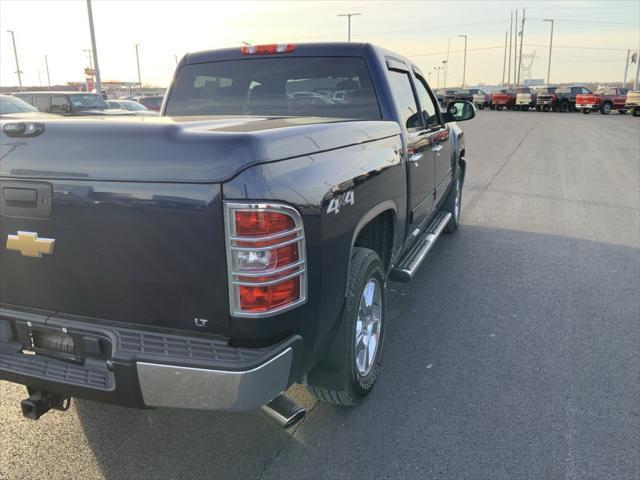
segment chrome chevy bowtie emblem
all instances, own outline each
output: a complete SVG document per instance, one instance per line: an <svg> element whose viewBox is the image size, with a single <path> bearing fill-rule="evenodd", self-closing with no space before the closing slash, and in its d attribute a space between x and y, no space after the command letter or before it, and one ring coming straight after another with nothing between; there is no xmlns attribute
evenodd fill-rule
<svg viewBox="0 0 640 480"><path fill-rule="evenodd" d="M38 238L37 232L30 232L18 231L16 235L8 235L6 245L6 249L20 252L23 256L41 258L43 254L53 254L55 239L43 238Z"/></svg>

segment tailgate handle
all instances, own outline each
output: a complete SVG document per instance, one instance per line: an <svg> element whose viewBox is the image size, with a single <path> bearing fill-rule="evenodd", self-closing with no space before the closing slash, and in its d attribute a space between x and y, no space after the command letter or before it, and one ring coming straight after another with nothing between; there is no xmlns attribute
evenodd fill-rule
<svg viewBox="0 0 640 480"><path fill-rule="evenodd" d="M3 190L4 198L8 206L21 206L24 208L33 208L37 206L37 189L17 188L4 188Z"/></svg>

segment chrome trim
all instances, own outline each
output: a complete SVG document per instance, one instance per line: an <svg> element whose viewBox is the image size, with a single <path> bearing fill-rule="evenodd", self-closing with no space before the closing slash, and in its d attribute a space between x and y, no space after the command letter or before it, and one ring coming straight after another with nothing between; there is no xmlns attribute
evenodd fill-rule
<svg viewBox="0 0 640 480"><path fill-rule="evenodd" d="M407 274L411 277L418 269L422 263L440 235L452 217L451 213L447 212L443 219L432 233L427 234L427 242L424 248L421 252L419 256L413 264L413 269L403 268L398 268L398 270L403 272Z"/></svg>
<svg viewBox="0 0 640 480"><path fill-rule="evenodd" d="M287 388L293 357L293 349L289 347L275 357L253 369L239 372L214 370L141 362L136 363L141 392L145 405L151 407L174 407L192 409L228 411L241 411L252 410L268 403Z"/></svg>
<svg viewBox="0 0 640 480"><path fill-rule="evenodd" d="M286 271L296 269L306 263L305 260L299 260L298 262L281 267L275 269L267 270L257 270L250 272L238 272L236 271L232 272L234 276L251 277L255 277L268 276L280 273Z"/></svg>
<svg viewBox="0 0 640 480"><path fill-rule="evenodd" d="M268 241L294 234L295 233L302 232L303 228L301 227L297 227L289 230L271 235L259 237L231 237L230 239L231 241L254 242Z"/></svg>
<svg viewBox="0 0 640 480"><path fill-rule="evenodd" d="M296 271L291 274L285 276L279 277L273 280L257 282L249 282L234 280L231 282L235 285L242 286L268 286L273 285L296 277L306 272L305 268ZM244 276L243 274L238 276Z"/></svg>
<svg viewBox="0 0 640 480"><path fill-rule="evenodd" d="M307 297L306 246L302 218L297 209L286 204L251 202L243 203L235 201L224 201L224 222L226 247L230 314L235 317L252 318L264 318L273 316L292 309L306 303ZM232 220L232 212L237 211L251 212L257 210L268 212L283 213L294 219L294 228L272 235L262 237L262 241L267 240L271 237L278 238L290 235L297 235L292 239L266 247L239 247L233 243L240 241L261 241L259 237L237 237L235 229L235 224ZM267 312L243 312L239 307L238 291L240 285L253 286L266 286L286 280L299 275L300 281L300 298L294 302ZM299 260L293 264L269 271L252 272L238 272L235 265L233 252L247 250L268 251L298 242L298 250ZM294 274L266 282L242 282L236 277L268 276L294 268L298 269Z"/></svg>
<svg viewBox="0 0 640 480"><path fill-rule="evenodd" d="M239 246L230 245L230 249L234 251L242 251L246 250L259 251L268 251L272 250L298 242L302 237L298 236L294 238L277 244L263 247ZM244 241L243 239L238 241Z"/></svg>

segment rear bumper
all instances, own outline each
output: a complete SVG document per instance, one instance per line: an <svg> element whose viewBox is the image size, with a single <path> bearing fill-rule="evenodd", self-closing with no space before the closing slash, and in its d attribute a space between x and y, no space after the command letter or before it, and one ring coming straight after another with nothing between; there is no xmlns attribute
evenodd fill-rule
<svg viewBox="0 0 640 480"><path fill-rule="evenodd" d="M599 107L599 105L597 104L576 104L575 108L578 110L586 109L593 110L597 110Z"/></svg>
<svg viewBox="0 0 640 480"><path fill-rule="evenodd" d="M226 340L207 337L177 335L148 330L142 331L99 324L85 320L55 318L42 313L0 308L0 379L22 384L71 397L76 397L137 408L168 407L228 411L245 411L260 407L273 399L294 382L299 367L302 345L302 338L297 334L268 347L256 348L238 348L230 346ZM31 355L23 353L33 331L65 332L74 338L74 350L79 354L73 362L39 354Z"/></svg>

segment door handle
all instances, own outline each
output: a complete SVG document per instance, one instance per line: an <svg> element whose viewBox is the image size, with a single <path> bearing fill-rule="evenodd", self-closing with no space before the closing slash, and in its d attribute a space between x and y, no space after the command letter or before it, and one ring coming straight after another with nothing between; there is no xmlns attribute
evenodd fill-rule
<svg viewBox="0 0 640 480"><path fill-rule="evenodd" d="M432 151L439 154L440 151L442 150L443 146L439 144L437 144L432 147Z"/></svg>
<svg viewBox="0 0 640 480"><path fill-rule="evenodd" d="M421 152L416 152L410 155L409 154L408 160L410 163L414 163L417 162L423 158L423 153Z"/></svg>

